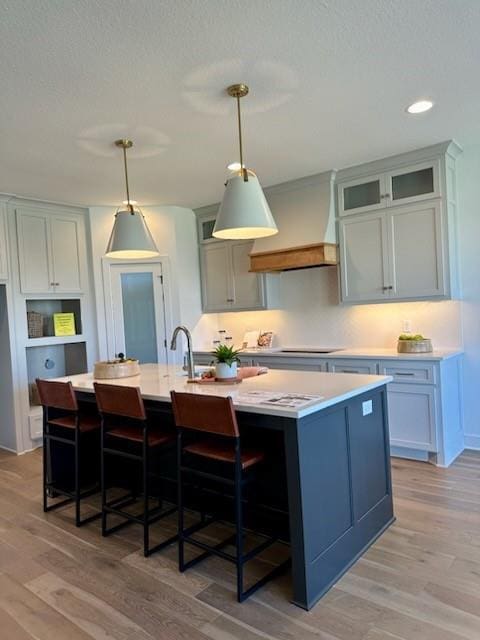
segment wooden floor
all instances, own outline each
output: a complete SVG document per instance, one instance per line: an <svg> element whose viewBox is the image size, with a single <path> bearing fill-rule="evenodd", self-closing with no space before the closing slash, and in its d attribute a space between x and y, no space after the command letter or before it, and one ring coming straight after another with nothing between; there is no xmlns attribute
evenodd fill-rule
<svg viewBox="0 0 480 640"><path fill-rule="evenodd" d="M427 464L393 459L396 522L310 613L289 604L289 575L271 583L242 605L235 603L233 567L217 559L208 560L183 575L177 573L174 548L146 559L139 553L141 534L135 525L110 538L101 539L97 522L78 530L72 525L71 508L45 516L41 509L41 452L36 452L19 457L0 451L0 639L5 640L145 640L149 639L188 640L212 639L347 640L439 640L480 639L480 453L464 453L450 469L437 469ZM252 568L256 575L275 559L276 551Z"/></svg>

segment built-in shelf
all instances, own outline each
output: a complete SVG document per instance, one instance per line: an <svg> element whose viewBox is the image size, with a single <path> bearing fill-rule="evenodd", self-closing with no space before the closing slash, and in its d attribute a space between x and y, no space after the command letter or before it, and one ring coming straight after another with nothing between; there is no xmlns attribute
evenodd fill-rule
<svg viewBox="0 0 480 640"><path fill-rule="evenodd" d="M82 339L82 327L81 300L78 298L67 298L63 299L27 299L26 303L27 321L29 314L37 314L34 318L39 318L41 329L41 336L37 337L33 337L29 328L28 333L28 341L35 341L36 344L40 344L40 340L56 338L54 327L54 314L59 313L73 313L75 326L76 336L62 336L61 342L67 343L69 338L78 338L80 342Z"/></svg>
<svg viewBox="0 0 480 640"><path fill-rule="evenodd" d="M86 340L85 336L82 334L71 336L46 336L39 338L31 338L27 339L25 346L28 348L33 348L43 346L48 346L79 343L87 341Z"/></svg>

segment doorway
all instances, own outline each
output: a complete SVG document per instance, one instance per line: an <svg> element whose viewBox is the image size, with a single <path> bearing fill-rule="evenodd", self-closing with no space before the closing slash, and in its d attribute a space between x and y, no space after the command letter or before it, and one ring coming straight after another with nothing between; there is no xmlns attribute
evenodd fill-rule
<svg viewBox="0 0 480 640"><path fill-rule="evenodd" d="M111 314L107 313L111 320L111 327L107 326L107 332L112 332L108 340L110 357L123 353L127 357L137 358L141 363L168 363L166 313L164 282L162 263L109 263L111 299Z"/></svg>

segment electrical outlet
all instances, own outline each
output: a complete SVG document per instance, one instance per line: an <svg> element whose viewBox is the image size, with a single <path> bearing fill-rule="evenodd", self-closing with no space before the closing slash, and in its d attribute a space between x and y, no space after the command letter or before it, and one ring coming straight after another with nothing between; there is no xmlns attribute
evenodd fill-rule
<svg viewBox="0 0 480 640"><path fill-rule="evenodd" d="M402 323L402 333L411 333L411 324L410 320L403 320Z"/></svg>
<svg viewBox="0 0 480 640"><path fill-rule="evenodd" d="M362 415L365 416L371 414L373 411L373 405L372 400L370 400L362 402Z"/></svg>

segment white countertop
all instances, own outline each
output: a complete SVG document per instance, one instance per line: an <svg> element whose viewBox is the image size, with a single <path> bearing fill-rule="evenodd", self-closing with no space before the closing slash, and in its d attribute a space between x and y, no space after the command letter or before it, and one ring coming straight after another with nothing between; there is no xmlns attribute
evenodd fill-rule
<svg viewBox="0 0 480 640"><path fill-rule="evenodd" d="M240 357L245 356L253 358L262 356L286 357L284 358L295 357L322 359L331 359L352 358L381 360L379 359L434 361L441 361L450 358L460 356L463 352L458 349L435 349L429 353L410 354L408 353L398 353L396 349L392 348L354 348L346 349L340 348L329 353L325 353L315 352L315 349L322 349L318 347L307 346L303 347L299 346L292 347L288 346L278 347L279 348L263 349L241 350ZM194 353L205 355L211 353L211 350L194 349Z"/></svg>
<svg viewBox="0 0 480 640"><path fill-rule="evenodd" d="M182 368L165 365L145 364L140 366L141 371L140 376L102 381L111 384L140 387L143 399L170 402L170 391L187 392L205 395L231 396L236 409L245 412L294 418L300 418L353 397L362 393L376 388L393 380L390 376L295 371L271 370L266 374L247 379L241 383L232 385L218 384L202 384L188 383ZM254 390L315 395L322 397L299 408L280 407L258 404L243 404L237 400L238 396ZM93 373L88 373L58 378L63 381L71 381L76 391L93 392Z"/></svg>

